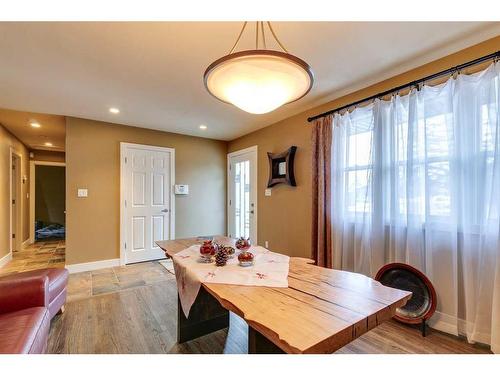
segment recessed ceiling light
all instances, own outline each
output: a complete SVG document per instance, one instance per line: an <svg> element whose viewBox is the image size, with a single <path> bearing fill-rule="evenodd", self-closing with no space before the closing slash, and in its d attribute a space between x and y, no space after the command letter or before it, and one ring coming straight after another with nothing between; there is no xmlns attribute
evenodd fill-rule
<svg viewBox="0 0 500 375"><path fill-rule="evenodd" d="M50 142L45 142L44 145L48 147L52 147L54 145Z"/></svg>
<svg viewBox="0 0 500 375"><path fill-rule="evenodd" d="M115 114L121 113L120 112L120 110L118 108L112 107L110 109L109 107L109 112Z"/></svg>
<svg viewBox="0 0 500 375"><path fill-rule="evenodd" d="M34 128L40 128L41 126L38 122L34 121L30 122L30 125Z"/></svg>
<svg viewBox="0 0 500 375"><path fill-rule="evenodd" d="M207 126L202 124L201 126L200 124L199 128L202 130L206 130L207 128Z"/></svg>

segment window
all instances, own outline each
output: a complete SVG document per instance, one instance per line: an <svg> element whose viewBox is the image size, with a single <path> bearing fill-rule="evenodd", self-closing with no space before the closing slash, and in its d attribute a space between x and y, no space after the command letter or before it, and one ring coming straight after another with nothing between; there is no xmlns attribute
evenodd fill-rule
<svg viewBox="0 0 500 375"><path fill-rule="evenodd" d="M459 122L462 127L468 126L464 119L458 119L444 97L438 96L428 100L411 115L408 96L389 102L382 102L346 115L341 119L337 118L336 127L343 126L345 138L344 145L343 181L345 187L344 212L349 218L363 217L368 214L383 217L386 222L411 215L420 217L422 221L446 222L459 209L457 199L464 199L463 194L472 194L473 198L481 201L483 176L492 176L496 137L496 121L490 117L496 113L496 105L487 102L481 106L478 115L481 125L476 129L456 130ZM485 205L476 205L474 220L479 223ZM455 179L465 180L463 185L454 183ZM340 131L333 131L338 138ZM343 159L337 155L337 161Z"/></svg>
<svg viewBox="0 0 500 375"><path fill-rule="evenodd" d="M361 212L364 213L372 211L371 202L371 180L373 164L372 159L373 129L373 121L371 116L363 115L354 118L347 130L348 135L347 150L347 158L345 172L345 177L347 196L347 211L351 213Z"/></svg>
<svg viewBox="0 0 500 375"><path fill-rule="evenodd" d="M456 330L475 342L493 336L492 323L499 308L498 297L500 290L496 281L500 276L497 265L500 261L500 112L500 66L497 62L485 70L474 75L461 75L435 87L424 87L405 96L396 95L389 101L379 101L350 113L336 114L333 119L331 193L332 258L335 268L362 273L373 277L384 264L395 262L410 264L423 272L432 280L441 299L442 313L451 315L457 323Z"/></svg>

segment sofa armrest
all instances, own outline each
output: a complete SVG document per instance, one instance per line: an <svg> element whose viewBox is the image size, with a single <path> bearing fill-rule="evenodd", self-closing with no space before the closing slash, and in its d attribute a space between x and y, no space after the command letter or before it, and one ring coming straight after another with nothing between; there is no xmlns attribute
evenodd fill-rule
<svg viewBox="0 0 500 375"><path fill-rule="evenodd" d="M30 277L8 280L0 280L0 314L16 311L32 307L48 307L49 303L48 278L47 276L34 276Z"/></svg>

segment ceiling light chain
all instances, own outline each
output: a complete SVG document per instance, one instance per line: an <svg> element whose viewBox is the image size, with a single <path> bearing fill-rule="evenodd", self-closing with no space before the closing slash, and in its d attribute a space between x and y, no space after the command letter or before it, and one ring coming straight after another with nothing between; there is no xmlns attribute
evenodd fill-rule
<svg viewBox="0 0 500 375"><path fill-rule="evenodd" d="M257 20L256 25L256 40L255 38L256 48L254 49L258 50L259 48L258 49L259 45L258 43L259 37L259 23Z"/></svg>
<svg viewBox="0 0 500 375"><path fill-rule="evenodd" d="M262 41L264 49L267 49L265 34L264 21L256 21L256 26L255 49L258 50L259 48L259 26L260 26L262 37ZM289 53L282 43L278 38L272 27L270 22L266 20L266 22L273 37L279 46L285 53ZM244 31L247 25L248 21L245 21L235 42L228 54L229 55L233 53L242 37Z"/></svg>
<svg viewBox="0 0 500 375"><path fill-rule="evenodd" d="M236 40L233 46L228 54L232 54L240 40L245 29L247 25L247 21L245 21L239 34L239 35Z"/></svg>
<svg viewBox="0 0 500 375"><path fill-rule="evenodd" d="M262 33L262 38L264 49L267 49L266 44L265 34L264 27L264 22L262 21L260 22Z"/></svg>
<svg viewBox="0 0 500 375"><path fill-rule="evenodd" d="M289 53L288 51L283 45L277 37L272 27L270 22L268 20L267 23L272 34L274 38L279 45L285 53Z"/></svg>

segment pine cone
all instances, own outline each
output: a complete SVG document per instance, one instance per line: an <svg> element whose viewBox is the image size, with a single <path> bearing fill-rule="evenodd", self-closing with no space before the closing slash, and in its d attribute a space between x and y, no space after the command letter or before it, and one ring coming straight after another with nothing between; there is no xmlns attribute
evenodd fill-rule
<svg viewBox="0 0 500 375"><path fill-rule="evenodd" d="M227 250L226 250L223 248L219 248L219 249L216 253L215 258L215 262L216 266L222 266L226 265L228 259L228 255Z"/></svg>

